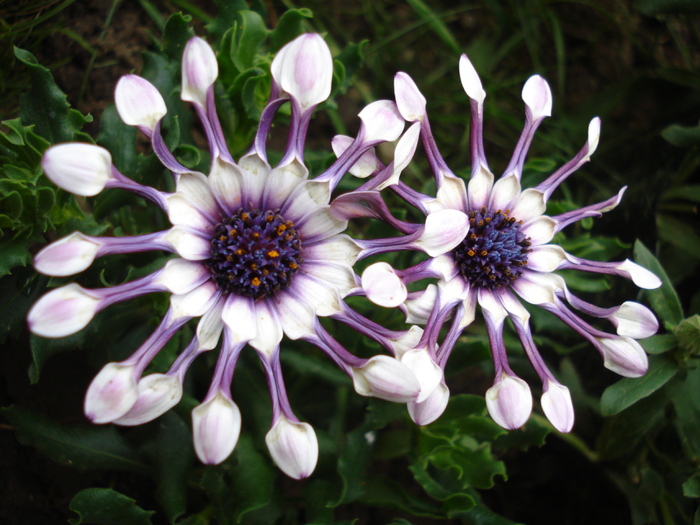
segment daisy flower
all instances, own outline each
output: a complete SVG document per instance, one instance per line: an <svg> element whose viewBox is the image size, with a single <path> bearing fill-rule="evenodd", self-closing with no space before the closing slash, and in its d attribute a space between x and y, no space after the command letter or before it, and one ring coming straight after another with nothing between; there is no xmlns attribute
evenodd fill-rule
<svg viewBox="0 0 700 525"><path fill-rule="evenodd" d="M589 125L587 142L576 156L534 188L521 188L521 177L526 155L538 125L552 113L551 89L542 77L535 75L525 83L522 93L526 108L525 125L509 164L497 182L487 164L482 137L485 92L476 72L465 54L460 59L460 78L471 103L470 145L472 165L468 185L451 171L437 149L426 113L426 101L411 78L402 71L395 76L395 97L401 115L412 125L403 137L414 136L415 143L421 138L437 186L436 198L415 191L383 169L365 189L388 185L407 202L430 217L438 210L460 210L469 218L469 229L459 244L451 251L401 271L381 262L372 265L361 275L366 296L380 306L401 306L409 323L426 324L418 343L399 357L418 377L422 387L419 397L407 405L413 420L421 425L432 422L444 411L450 394L444 379L444 367L462 331L474 320L478 304L484 317L495 368L495 381L485 394L488 411L497 424L509 429L519 428L528 420L533 404L529 386L509 366L503 336L504 321L509 317L531 363L542 382L541 409L559 431L570 432L575 418L570 393L549 371L533 340L528 313L521 300L549 311L587 339L602 356L605 367L625 377L640 377L648 369L647 355L636 340L652 336L658 329L658 321L646 306L629 301L612 308L599 308L573 295L556 269L571 269L622 276L632 280L639 288L652 289L662 284L654 274L629 260L621 262L599 262L577 258L550 241L566 226L587 217L597 217L617 206L626 188L608 200L555 216L545 215L547 201L558 186L590 159L598 144L601 120L594 118ZM588 316L607 319L615 326L617 334L602 332L574 313L570 307ZM407 293L406 285L423 278L437 278L437 282L418 292ZM440 330L451 319L445 338L438 344Z"/></svg>
<svg viewBox="0 0 700 525"><path fill-rule="evenodd" d="M279 360L282 336L310 341L328 354L352 379L357 393L403 403L416 399L421 385L408 367L387 354L365 359L352 355L323 328L317 318L331 316L360 329L391 348L406 334L383 332L348 307L342 299L358 287L359 279L351 269L364 247L343 233L348 222L331 211L331 194L342 176L378 143L397 140L405 125L393 101L373 102L360 113L361 128L339 159L325 172L312 180L304 163L304 143L312 112L330 95L334 61L324 40L318 34L304 34L281 49L271 63L272 88L251 150L237 162L230 156L216 112L213 86L219 72L214 52L204 40L195 37L187 43L182 60L182 99L194 105L210 145L211 165L208 177L183 166L167 148L161 135L161 122L167 110L163 98L152 84L137 75L122 76L115 89L115 103L122 120L147 135L158 158L174 177L177 191L169 194L132 181L116 169L107 150L95 145L74 143L52 146L43 157L44 173L61 188L80 196L93 196L105 189L124 189L149 199L165 211L173 228L135 237L93 237L76 232L47 246L35 256L35 269L52 277L74 275L88 268L97 257L159 249L176 255L159 270L140 279L104 289L86 289L74 283L50 291L35 304L27 317L31 332L44 337L63 337L85 328L95 314L109 305L153 292L171 292L170 305L160 325L132 356L121 362L107 364L92 381L85 399L84 411L92 422L137 425L154 419L179 402L187 369L197 356L222 344L208 395L191 413L196 454L204 463L218 464L227 458L237 443L242 418L229 389L237 359L246 344L254 348L262 363L272 400L272 423L265 440L274 461L289 477L302 478L311 475L318 457L318 443L313 427L294 416L287 397ZM186 321L201 316L194 338L165 373L142 374L154 357ZM266 156L266 140L276 112L285 102L291 105L291 123L286 151L277 166L272 169ZM433 246L441 233L416 225L414 242ZM445 251L460 242L456 238Z"/></svg>

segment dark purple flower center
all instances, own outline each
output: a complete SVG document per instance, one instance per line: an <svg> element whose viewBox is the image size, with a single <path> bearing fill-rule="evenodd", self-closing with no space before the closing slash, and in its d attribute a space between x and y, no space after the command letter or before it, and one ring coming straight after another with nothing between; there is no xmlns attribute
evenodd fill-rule
<svg viewBox="0 0 700 525"><path fill-rule="evenodd" d="M258 211L241 209L234 215L225 219L216 226L211 242L211 257L206 263L220 289L226 294L232 293L257 299L270 296L288 287L303 261L301 255L301 241L292 221L287 221L279 214L279 210Z"/></svg>
<svg viewBox="0 0 700 525"><path fill-rule="evenodd" d="M475 287L494 289L508 285L522 275L521 268L527 264L527 255L530 251L531 239L519 231L522 222L509 216L509 210L492 212L482 206L481 210L469 212L470 227L469 232L461 244L452 251L457 266L463 278Z"/></svg>

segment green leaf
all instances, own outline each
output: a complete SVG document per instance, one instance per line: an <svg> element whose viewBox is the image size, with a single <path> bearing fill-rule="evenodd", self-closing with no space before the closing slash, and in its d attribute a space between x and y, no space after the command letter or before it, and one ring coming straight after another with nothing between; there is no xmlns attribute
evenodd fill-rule
<svg viewBox="0 0 700 525"><path fill-rule="evenodd" d="M28 51L15 47L15 56L30 69L31 84L30 91L21 96L21 109L20 114L22 121L25 125L34 125L36 133L52 143L67 142L73 140L83 123L93 119L89 116L78 118L75 113L69 113L70 106L65 95L56 84L49 70L39 64L34 56ZM81 138L88 137L81 134Z"/></svg>
<svg viewBox="0 0 700 525"><path fill-rule="evenodd" d="M156 496L165 511L170 523L174 523L176 519L186 512L188 471L193 459L191 430L180 417L173 411L169 411L159 419L157 442L157 483Z"/></svg>
<svg viewBox="0 0 700 525"><path fill-rule="evenodd" d="M148 470L135 452L126 442L113 426L61 425L29 410L18 406L12 406L1 410L3 414L14 427L18 441L24 445L34 447L45 455L62 464L81 470L111 469L144 472Z"/></svg>
<svg viewBox="0 0 700 525"><path fill-rule="evenodd" d="M695 315L680 322L674 331L679 347L691 355L696 355L700 354L700 315Z"/></svg>
<svg viewBox="0 0 700 525"><path fill-rule="evenodd" d="M366 505L388 507L404 511L416 516L431 518L442 518L443 516L440 507L431 502L425 501L417 498L400 483L387 476L381 475L376 475L368 478L363 497L359 500Z"/></svg>
<svg viewBox="0 0 700 525"><path fill-rule="evenodd" d="M30 347L33 361L29 369L29 376L31 384L36 384L39 380L42 368L45 362L53 355L81 347L85 340L87 332L82 329L79 333L62 338L52 339L40 337L32 334L30 337Z"/></svg>
<svg viewBox="0 0 700 525"><path fill-rule="evenodd" d="M644 290L644 293L648 298L654 310L668 326L674 327L682 321L683 317L682 307L679 299L665 271L659 262L641 242L637 240L634 247L634 257L636 262L651 271L661 279L662 283L661 287L654 290Z"/></svg>
<svg viewBox="0 0 700 525"><path fill-rule="evenodd" d="M645 375L640 378L625 378L610 386L604 392L601 399L601 413L605 416L610 416L618 413L640 400L648 396L666 384L676 373L679 367L678 362L665 356L651 356L649 360L649 368Z"/></svg>
<svg viewBox="0 0 700 525"><path fill-rule="evenodd" d="M432 30L436 35L453 53L458 54L462 53L462 48L443 21L440 16L431 9L429 5L420 0L407 0L407 2L416 12L419 16Z"/></svg>
<svg viewBox="0 0 700 525"><path fill-rule="evenodd" d="M146 511L139 507L134 500L112 489L96 488L90 488L80 492L71 500L70 509L78 514L79 518L73 518L68 520L71 525L89 524L106 525L153 525L150 518L155 511Z"/></svg>
<svg viewBox="0 0 700 525"><path fill-rule="evenodd" d="M128 173L130 165L136 156L135 143L137 132L136 128L125 124L119 116L115 106L112 104L105 109L102 115L100 123L100 131L97 138L97 142L111 152L112 160L117 169L123 173Z"/></svg>
<svg viewBox="0 0 700 525"><path fill-rule="evenodd" d="M189 25L192 19L191 16L180 13L175 13L170 16L165 25L162 42L162 49L171 60L179 60L182 56L187 41L194 36L194 31Z"/></svg>
<svg viewBox="0 0 700 525"><path fill-rule="evenodd" d="M700 474L695 473L686 480L682 485L683 489L683 493L685 497L696 498L700 498Z"/></svg>
<svg viewBox="0 0 700 525"><path fill-rule="evenodd" d="M676 348L678 345L678 340L676 336L672 334L663 334L661 335L656 335L639 341L640 344L648 354L660 354Z"/></svg>
<svg viewBox="0 0 700 525"><path fill-rule="evenodd" d="M235 496L235 510L234 514L236 522L240 523L246 514L267 505L271 502L276 473L267 457L255 449L252 438L247 434L242 434L232 455L234 465L230 472L232 483L232 492Z"/></svg>
<svg viewBox="0 0 700 525"><path fill-rule="evenodd" d="M695 399L698 394L692 390L697 384L697 380L698 374L695 370L693 374L689 374L685 381L675 380L668 386L669 398L672 401L676 416L674 423L680 439L683 448L687 457L692 461L696 462L700 460L700 410Z"/></svg>
<svg viewBox="0 0 700 525"><path fill-rule="evenodd" d="M232 56L233 62L236 67L239 71L244 71L253 67L261 45L267 37L268 31L262 18L257 12L245 10L238 13L239 21L234 29L234 44Z"/></svg>
<svg viewBox="0 0 700 525"><path fill-rule="evenodd" d="M700 7L696 0L637 0L635 7L643 13L647 15L680 14L678 13L695 13L700 11Z"/></svg>
<svg viewBox="0 0 700 525"><path fill-rule="evenodd" d="M298 36L303 32L303 24L306 19L314 18L311 10L306 8L300 9L289 9L283 14L274 30L271 31L269 37L270 44L269 45L270 51L274 53L286 44Z"/></svg>
<svg viewBox="0 0 700 525"><path fill-rule="evenodd" d="M661 239L679 248L696 259L700 259L700 236L696 233L692 227L685 222L674 218L669 215L668 214L657 214L657 230Z"/></svg>
<svg viewBox="0 0 700 525"><path fill-rule="evenodd" d="M28 248L36 241L34 239L14 240L3 238L0 242L0 277L10 274L12 269L18 266L25 266L30 263L32 258Z"/></svg>

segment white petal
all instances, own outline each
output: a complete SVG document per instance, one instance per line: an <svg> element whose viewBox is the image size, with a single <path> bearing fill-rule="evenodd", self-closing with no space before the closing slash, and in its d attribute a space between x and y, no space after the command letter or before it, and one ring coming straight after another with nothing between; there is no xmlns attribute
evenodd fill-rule
<svg viewBox="0 0 700 525"><path fill-rule="evenodd" d="M662 282L655 274L639 265L627 259L618 265L617 269L627 274L632 281L639 287L645 289L655 289L661 286Z"/></svg>
<svg viewBox="0 0 700 525"><path fill-rule="evenodd" d="M169 375L156 373L145 376L138 383L138 397L135 403L126 414L114 420L115 424L126 426L140 425L155 419L169 410L176 405L182 397L183 389L178 377Z"/></svg>
<svg viewBox="0 0 700 525"><path fill-rule="evenodd" d="M562 263L567 260L566 254L562 248L557 245L545 244L547 245L536 246L532 248L532 252L527 255L527 268L534 271L543 272L551 272L559 268Z"/></svg>
<svg viewBox="0 0 700 525"><path fill-rule="evenodd" d="M224 461L231 453L235 447L240 433L241 421L240 412L236 404L225 396L219 393L211 399L195 408L192 412L192 422L195 451L200 460L206 464L218 464Z"/></svg>
<svg viewBox="0 0 700 525"><path fill-rule="evenodd" d="M97 312L100 299L92 295L78 284L73 283L53 290L43 296L33 305L27 317L30 330L37 335L50 338L58 338L73 334L85 328Z"/></svg>
<svg viewBox="0 0 700 525"><path fill-rule="evenodd" d="M556 429L563 433L567 433L571 431L574 423L574 410L569 389L561 384L552 381L548 381L548 386L546 392L544 392L541 398L541 403L543 411L549 420Z"/></svg>
<svg viewBox="0 0 700 525"><path fill-rule="evenodd" d="M559 287L559 281L555 280L558 276L554 274L542 274L534 272L528 272L522 276L510 285L517 293L522 298L529 303L535 305L539 305L547 303L555 303L555 294Z"/></svg>
<svg viewBox="0 0 700 525"><path fill-rule="evenodd" d="M398 72L394 78L394 87L397 106L400 113L407 122L414 122L422 120L425 116L426 110L426 99L420 92L415 83L409 75L403 72Z"/></svg>
<svg viewBox="0 0 700 525"><path fill-rule="evenodd" d="M588 137L587 144L589 149L588 154L589 157L594 153L597 148L599 141L601 129L601 121L599 117L595 117L590 121L588 129Z"/></svg>
<svg viewBox="0 0 700 525"><path fill-rule="evenodd" d="M158 121L168 112L163 98L157 89L149 82L143 78L132 74L121 76L115 88L115 104L122 121L131 126L143 126L153 131Z"/></svg>
<svg viewBox="0 0 700 525"><path fill-rule="evenodd" d="M209 217L214 217L220 212L211 191L207 177L198 172L186 172L180 174L177 184L177 194L183 195L192 206L202 214ZM173 224L178 224L174 221Z"/></svg>
<svg viewBox="0 0 700 525"><path fill-rule="evenodd" d="M533 188L528 188L523 191L518 198L512 210L510 215L519 220L524 222L541 215L546 211L546 204L544 198L544 194L540 191Z"/></svg>
<svg viewBox="0 0 700 525"><path fill-rule="evenodd" d="M556 231L557 222L547 216L542 215L527 222L522 226L520 231L529 237L532 244L534 246L545 244L551 241Z"/></svg>
<svg viewBox="0 0 700 525"><path fill-rule="evenodd" d="M180 258L176 258L168 261L154 282L163 286L172 293L177 294L184 294L189 292L200 285L205 281L210 278L210 273L201 263L195 262Z"/></svg>
<svg viewBox="0 0 700 525"><path fill-rule="evenodd" d="M348 235L340 234L312 244L303 246L302 248L303 258L306 261L330 261L349 265L350 266L354 265L361 250L361 249Z"/></svg>
<svg viewBox="0 0 700 525"><path fill-rule="evenodd" d="M465 237L469 229L469 220L467 215L460 211L449 209L444 209L432 213L427 216L425 221L424 232L416 243L422 250L432 257L444 254L459 245Z"/></svg>
<svg viewBox="0 0 700 525"><path fill-rule="evenodd" d="M316 241L327 239L335 235L340 233L347 228L347 221L340 220L333 215L329 206L318 206L295 224L296 229L298 230L303 240Z"/></svg>
<svg viewBox="0 0 700 525"><path fill-rule="evenodd" d="M94 260L100 245L79 232L74 232L66 237L48 245L35 256L34 263L35 269L41 273L53 276L67 276L76 274L88 268Z"/></svg>
<svg viewBox="0 0 700 525"><path fill-rule="evenodd" d="M222 315L222 320L231 331L232 337L232 343L238 343L252 341L257 335L257 320L255 316L255 308L253 299L247 297L231 294L226 300Z"/></svg>
<svg viewBox="0 0 700 525"><path fill-rule="evenodd" d="M45 151L42 161L42 167L47 177L59 187L76 195L85 196L94 196L102 191L110 178L111 180L112 159L110 154L106 149L96 145L80 143L66 143L53 146Z"/></svg>
<svg viewBox="0 0 700 525"><path fill-rule="evenodd" d="M352 290L358 287L353 270L349 265L341 263L332 263L312 262L305 259L304 266L304 271L318 279L326 282L331 286L337 289L340 296L344 297Z"/></svg>
<svg viewBox="0 0 700 525"><path fill-rule="evenodd" d="M245 178L244 174L239 167L224 160L220 157L216 157L212 163L211 170L208 179L208 183L212 193L220 204L227 212L232 214L237 212L242 205L242 197L245 186L244 182Z"/></svg>
<svg viewBox="0 0 700 525"><path fill-rule="evenodd" d="M604 358L604 366L614 372L624 377L629 377L633 378L640 377L648 370L648 358L642 347L635 340L628 337L613 337L611 338L596 338Z"/></svg>
<svg viewBox="0 0 700 525"><path fill-rule="evenodd" d="M501 178L495 183L491 192L490 202L488 208L492 210L501 210L512 209L516 199L520 196L521 190L521 186L519 180L513 175L509 175Z"/></svg>
<svg viewBox="0 0 700 525"><path fill-rule="evenodd" d="M215 54L209 45L202 39L198 37L194 37L188 41L183 54L182 61L182 84L181 99L185 101L193 102L206 107L206 95L208 90L214 83L218 75L218 66Z"/></svg>
<svg viewBox="0 0 700 525"><path fill-rule="evenodd" d="M415 423L422 426L427 425L435 421L442 415L448 404L450 392L445 383L441 382L433 391L431 395L421 403L409 402L407 406L410 416Z"/></svg>
<svg viewBox="0 0 700 525"><path fill-rule="evenodd" d="M510 430L522 427L528 421L532 408L532 398L529 387L522 379L504 373L501 380L496 382L492 387L488 389L485 396L487 408L489 413L496 423L503 427Z"/></svg>
<svg viewBox="0 0 700 525"><path fill-rule="evenodd" d="M281 323L278 318L276 309L272 303L273 300L263 300L253 303L255 310L255 320L257 327L257 332L256 337L251 340L249 344L257 350L265 354L269 357L276 348L278 347L283 335L283 331Z"/></svg>
<svg viewBox="0 0 700 525"><path fill-rule="evenodd" d="M267 176L265 183L264 198L267 206L272 209L280 208L285 202L292 191L308 178L308 169L295 157L292 161L287 164L272 169Z"/></svg>
<svg viewBox="0 0 700 525"><path fill-rule="evenodd" d="M239 160L238 164L244 174L246 204L252 207L259 206L261 201L267 176L271 169L266 160L260 157L257 153L253 152L246 155ZM285 213L283 217L290 218Z"/></svg>
<svg viewBox="0 0 700 525"><path fill-rule="evenodd" d="M284 333L292 340L296 340L314 333L314 329L316 320L316 315L309 305L288 293L283 292L277 295L277 306Z"/></svg>
<svg viewBox="0 0 700 525"><path fill-rule="evenodd" d="M134 365L124 365L120 363L107 363L90 384L86 396L84 406L85 415L94 423L99 424L111 422L127 413L137 400L138 396L138 390L136 381L134 377Z"/></svg>
<svg viewBox="0 0 700 525"><path fill-rule="evenodd" d="M416 150L420 135L420 123L415 123L406 131L398 142L396 146L394 154L393 169L391 177L376 187L378 191L399 183L400 176L402 172L410 163Z"/></svg>
<svg viewBox="0 0 700 525"><path fill-rule="evenodd" d="M427 288L418 295L406 300L405 303L406 323L411 324L425 324L429 317L436 302L438 289L436 285L430 284Z"/></svg>
<svg viewBox="0 0 700 525"><path fill-rule="evenodd" d="M369 142L379 141L384 142L393 142L400 136L404 128L405 122L393 101L385 100L378 100L367 105L358 115L362 121L365 132L364 141Z"/></svg>
<svg viewBox="0 0 700 525"><path fill-rule="evenodd" d="M194 234L187 226L174 226L164 235L164 240L169 243L176 252L182 258L193 261L202 261L211 257L211 242L199 235Z"/></svg>
<svg viewBox="0 0 700 525"><path fill-rule="evenodd" d="M610 318L611 322L616 326L618 335L625 336L635 339L643 339L654 335L658 330L658 322L654 314L646 307L638 303L626 300Z"/></svg>
<svg viewBox="0 0 700 525"><path fill-rule="evenodd" d="M171 312L174 320L180 317L189 317L189 318L202 316L211 306L213 301L217 299L220 293L219 289L213 281L209 280L191 291L183 294L174 294L170 296Z"/></svg>
<svg viewBox="0 0 700 525"><path fill-rule="evenodd" d="M525 324L529 320L530 316L529 312L524 307L520 301L510 292L507 292L500 295L499 297L503 306L510 316L515 316L520 319L521 323Z"/></svg>
<svg viewBox="0 0 700 525"><path fill-rule="evenodd" d="M481 288L478 291L478 302L482 309L489 314L496 323L502 323L507 316L507 312L499 300L495 297L493 291Z"/></svg>
<svg viewBox="0 0 700 525"><path fill-rule="evenodd" d="M199 348L203 350L210 350L216 347L224 327L222 316L224 301L219 300L202 316L197 326L196 332Z"/></svg>
<svg viewBox="0 0 700 525"><path fill-rule="evenodd" d="M480 104L482 104L486 95L478 75L475 69L465 54L460 56L459 68L460 78L464 89L468 96Z"/></svg>
<svg viewBox="0 0 700 525"><path fill-rule="evenodd" d="M348 170L353 176L360 178L365 178L369 176L380 168L380 164L375 152L374 148L371 148L359 157L358 161ZM332 140L332 148L336 157L340 157L354 141L353 138L343 135L336 135Z"/></svg>
<svg viewBox="0 0 700 525"><path fill-rule="evenodd" d="M415 399L415 403L421 403L427 400L427 399L444 379L444 375L442 369L435 362L426 348L418 348L407 351L403 355L400 361L410 369L418 380L420 387L420 395Z"/></svg>
<svg viewBox="0 0 700 525"><path fill-rule="evenodd" d="M423 334L423 329L417 326L413 325L399 337L391 340L393 351L396 358L400 360L405 353L415 347L419 342Z"/></svg>
<svg viewBox="0 0 700 525"><path fill-rule="evenodd" d="M317 316L325 317L332 315L341 311L341 301L338 290L302 271L295 275L291 287L293 292L301 298L305 303L309 305Z"/></svg>
<svg viewBox="0 0 700 525"><path fill-rule="evenodd" d="M166 197L168 209L168 216L171 223L176 226L183 226L190 229L195 229L200 232L208 234L213 233L213 224L202 211L194 205L183 195L179 193L174 193Z"/></svg>
<svg viewBox="0 0 700 525"><path fill-rule="evenodd" d="M272 62L271 69L272 76L282 90L298 101L302 108L314 106L326 100L330 94L333 75L333 60L328 46L320 35L313 33L305 33L283 47Z"/></svg>
<svg viewBox="0 0 700 525"><path fill-rule="evenodd" d="M463 179L458 177L444 177L443 182L439 190L438 190L436 198L442 205L445 208L463 211L468 209L467 200L467 190Z"/></svg>
<svg viewBox="0 0 700 525"><path fill-rule="evenodd" d="M394 358L382 354L369 359L362 367L352 367L352 378L356 392L364 396L374 397L400 403L405 403L415 400L420 392L420 385L417 379L410 369Z"/></svg>
<svg viewBox="0 0 700 525"><path fill-rule="evenodd" d="M328 181L317 182L313 180L311 181L306 181L298 186L281 209L281 215L287 219L295 221L307 214L310 210L320 206L328 205L330 201L330 186Z"/></svg>
<svg viewBox="0 0 700 525"><path fill-rule="evenodd" d="M267 434L265 440L271 456L277 466L286 474L294 479L302 479L310 476L316 465L318 458L318 442L314 430L308 423L292 422L282 414Z"/></svg>
<svg viewBox="0 0 700 525"><path fill-rule="evenodd" d="M532 75L525 84L522 91L522 99L529 108L532 113L533 120L551 116L552 106L552 95L551 90L546 80L542 77L538 75Z"/></svg>
<svg viewBox="0 0 700 525"><path fill-rule="evenodd" d="M405 301L407 296L407 290L400 277L395 273L393 268L388 263L381 262L368 266L362 274L362 286L367 298L377 305L389 308L397 306Z"/></svg>

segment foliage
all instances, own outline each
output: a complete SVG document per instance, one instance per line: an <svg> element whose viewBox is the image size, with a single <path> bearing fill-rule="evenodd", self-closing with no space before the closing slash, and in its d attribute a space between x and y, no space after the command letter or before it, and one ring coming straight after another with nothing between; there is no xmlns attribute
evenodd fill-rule
<svg viewBox="0 0 700 525"><path fill-rule="evenodd" d="M104 110L93 137L82 130L93 118L73 108L48 69L29 50L16 48L13 55L29 84L18 111L0 128L0 340L4 344L2 414L14 446L37 468L35 484L45 489L55 468L70 481L52 486L53 499L33 523L56 521L105 524L370 523L459 523L493 525L513 523L580 523L581 516L595 523L700 523L700 323L696 273L700 259L698 156L698 126L683 117L700 109L700 80L691 66L699 61L685 32L674 32L680 58L649 56L642 38L623 40L644 62L629 78L591 80L597 94L573 83L586 78L583 44L615 34L634 34L638 20L676 28L686 20L676 13L693 2L643 2L619 18L602 4L494 1L454 6L449 2L354 2L335 14L320 1L284 10L275 2L221 1L215 17L204 2L172 1L182 12L163 18L160 3L139 0L140 16L151 18L154 48L143 52L140 74L159 88L169 109L163 128L167 144L183 164L206 171L209 153L201 151L195 119L179 98L179 62L184 44L192 34L206 35L217 51L220 70L216 101L231 151L237 158L249 146L269 92L271 59L280 47L303 31L324 31L336 57L333 93L312 125L319 137L306 155L312 170L328 163L330 136L358 126L355 116L365 100L391 96L393 72L407 69L426 94L437 141L452 166L468 166L467 100L457 77L457 53L465 48L486 83L486 136L496 154L510 151L520 130L518 91L527 75L538 71L554 81L557 119L537 136L524 176L525 185L536 184L581 146L587 119L599 113L606 127L584 183L567 183L549 207L553 214L606 198L624 184L631 186L621 207L599 222L587 220L558 237L559 244L575 255L600 260L632 257L664 279L663 287L642 296L662 321L663 332L642 342L650 357L650 370L644 378L615 381L581 340L546 313L532 310L536 341L572 391L578 419L572 435L559 435L537 414L522 430L506 432L487 417L483 395L492 372L483 326L476 324L466 332L446 372L453 394L447 411L436 423L420 428L411 423L404 407L355 396L348 379L308 346L294 341L282 360L294 405L318 431L321 453L316 473L304 483L288 480L275 468L263 444L270 409L261 372L254 360L243 356L234 381L234 393L243 413L244 429L233 455L222 465L206 468L194 459L188 413L202 394L214 358L205 355L190 370L185 399L173 410L143 427L92 426L80 419L82 392L101 364L126 357L147 335L165 307L165 298L153 295L109 308L77 335L56 341L27 336L23 321L31 304L42 292L66 280L37 276L28 266L39 246L77 229L87 234L135 235L161 229L166 220L137 198L115 190L81 200L57 189L41 174L41 154L51 143L93 140L111 150L116 167L140 183L168 189L169 179L154 154L139 142L135 131L120 122L113 105ZM119 283L143 275L162 262L161 255L141 254L135 257L113 256L96 264L79 279L86 285ZM571 289L614 302L632 289L606 277L565 275ZM593 502L577 490L576 460L583 460L614 492L597 491ZM574 480L565 508L548 498L556 471ZM347 328L336 326L334 334L359 356L378 351ZM168 344L152 367L164 371L188 339L190 327ZM505 334L518 373L528 380L532 374L512 334ZM358 300L358 309L387 325L403 326L395 312L373 310ZM542 466L520 483L518 474L533 455ZM425 186L421 165L417 162L405 175ZM578 33L577 13L597 27ZM58 16L71 4L63 1L45 15ZM367 27L350 21L362 10ZM9 524L18 517L0 514Z"/></svg>

